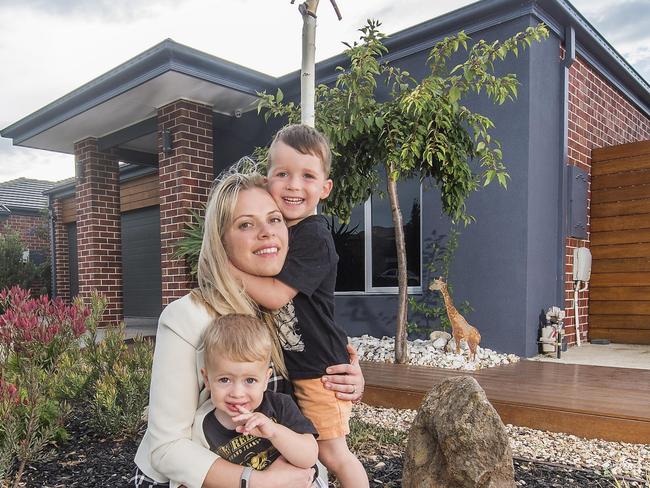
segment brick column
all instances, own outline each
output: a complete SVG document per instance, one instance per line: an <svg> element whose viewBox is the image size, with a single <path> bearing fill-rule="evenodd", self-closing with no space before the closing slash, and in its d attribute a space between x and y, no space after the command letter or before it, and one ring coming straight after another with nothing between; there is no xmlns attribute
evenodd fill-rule
<svg viewBox="0 0 650 488"><path fill-rule="evenodd" d="M81 171L77 176L76 196L77 200L77 239L79 278L79 294L86 302L94 291L99 291L107 300L107 307L103 319L104 323L113 323L123 319L122 290L121 233L119 175L118 161L116 157L98 150L96 138L89 138L75 144L75 157Z"/></svg>
<svg viewBox="0 0 650 488"><path fill-rule="evenodd" d="M161 237L162 302L163 306L184 295L196 285L190 274L190 268L184 260L171 257L178 239L182 237L182 230L191 220L190 209L202 211L213 179L213 136L212 121L213 115L211 107L186 100L178 100L158 109L160 203ZM162 147L163 131L170 131L172 142L172 151L165 152Z"/></svg>
<svg viewBox="0 0 650 488"><path fill-rule="evenodd" d="M68 303L71 301L70 290L69 250L68 245L68 237L66 225L63 221L63 203L61 199L56 199L53 204L53 211L55 220L54 229L55 252L56 270L56 296L61 298Z"/></svg>

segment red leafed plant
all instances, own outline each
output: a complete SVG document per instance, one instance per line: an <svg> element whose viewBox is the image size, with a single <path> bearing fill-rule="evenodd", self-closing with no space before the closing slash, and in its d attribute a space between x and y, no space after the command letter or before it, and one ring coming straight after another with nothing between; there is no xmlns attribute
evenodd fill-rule
<svg viewBox="0 0 650 488"><path fill-rule="evenodd" d="M60 299L51 300L46 296L31 298L28 290L15 287L0 292L0 384L0 486L18 487L27 462L45 458L53 442L65 438L66 433L62 426L69 409L60 394L62 381L66 374L65 356L77 352L79 345L77 340L86 330L86 322L91 312L80 304L67 305Z"/></svg>

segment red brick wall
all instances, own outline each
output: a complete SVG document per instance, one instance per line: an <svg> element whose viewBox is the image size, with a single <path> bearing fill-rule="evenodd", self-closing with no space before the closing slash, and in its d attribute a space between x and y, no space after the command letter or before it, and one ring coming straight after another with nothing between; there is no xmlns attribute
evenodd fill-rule
<svg viewBox="0 0 650 488"><path fill-rule="evenodd" d="M161 240L162 301L164 306L187 293L195 284L190 275L188 265L182 260L171 258L178 239L182 237L182 230L191 219L190 209L199 210L206 201L210 186L213 179L213 148L212 111L211 107L184 100L178 100L158 110ZM173 139L172 150L168 155L162 151L162 133L166 130L170 131Z"/></svg>
<svg viewBox="0 0 650 488"><path fill-rule="evenodd" d="M77 206L77 233L79 284L79 294L86 302L94 291L101 293L107 300L107 306L103 319L104 323L113 323L123 319L122 292L121 236L120 199L118 163L117 157L98 151L96 138L89 138L75 144L75 156L77 164L81 166L83 175L77 175L76 190Z"/></svg>
<svg viewBox="0 0 650 488"><path fill-rule="evenodd" d="M621 93L604 79L596 70L578 57L569 70L568 163L583 168L591 177L591 149L631 142L650 139L650 119L629 102ZM567 337L570 344L576 341L573 305L573 248L578 247L589 246L589 239L583 240L568 238L566 244L565 267L565 297ZM578 313L582 339L586 340L588 328L588 291L579 294L579 306ZM588 206L591 198L590 186L588 192ZM589 236L589 219L587 229Z"/></svg>
<svg viewBox="0 0 650 488"><path fill-rule="evenodd" d="M64 200L56 199L53 204L53 210L55 218L54 233L55 244L56 276L56 295L68 303L71 301L70 289L70 275L68 249L68 237L66 224L64 222L63 214Z"/></svg>
<svg viewBox="0 0 650 488"><path fill-rule="evenodd" d="M0 220L0 234L4 234L8 232L13 231L18 233L24 245L31 250L46 251L49 255L49 243L48 220L45 216L39 215L20 215L13 213L8 218Z"/></svg>

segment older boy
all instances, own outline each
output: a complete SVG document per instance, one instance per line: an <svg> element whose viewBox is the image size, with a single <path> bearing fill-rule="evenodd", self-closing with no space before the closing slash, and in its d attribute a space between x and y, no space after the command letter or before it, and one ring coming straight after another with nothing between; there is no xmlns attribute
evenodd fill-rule
<svg viewBox="0 0 650 488"><path fill-rule="evenodd" d="M337 399L334 393L325 389L320 379L328 366L348 362L346 333L334 322L334 294L338 257L331 234L324 216L315 215L318 203L329 196L333 185L329 176L331 157L328 141L316 129L303 125L289 125L277 133L270 147L267 188L282 213L289 228L289 251L283 270L274 278L251 276L234 268L233 273L241 279L248 295L259 304L271 310L279 310L275 313L287 367L301 411L312 421L318 431L319 460L337 477L343 488L361 488L369 486L367 475L358 459L349 451L346 441L352 402Z"/></svg>
<svg viewBox="0 0 650 488"><path fill-rule="evenodd" d="M312 424L300 411L290 396L266 390L271 371L270 364L272 345L271 332L257 317L233 314L217 318L204 332L203 341L205 365L201 370L206 387L210 392L210 398L197 410L192 433L192 440L210 449L226 460L245 467L242 476L242 486L247 486L254 470L262 470L269 466L281 455L290 463L308 469L316 464L318 450L314 435L318 434ZM251 486L256 486L252 477Z"/></svg>

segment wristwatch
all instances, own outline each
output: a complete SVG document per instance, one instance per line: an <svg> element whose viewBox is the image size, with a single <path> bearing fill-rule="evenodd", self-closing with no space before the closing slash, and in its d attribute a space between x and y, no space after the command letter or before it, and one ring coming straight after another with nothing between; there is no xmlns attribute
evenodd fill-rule
<svg viewBox="0 0 650 488"><path fill-rule="evenodd" d="M253 468L249 467L244 467L240 480L240 488L250 488L249 481L251 475L253 470Z"/></svg>

